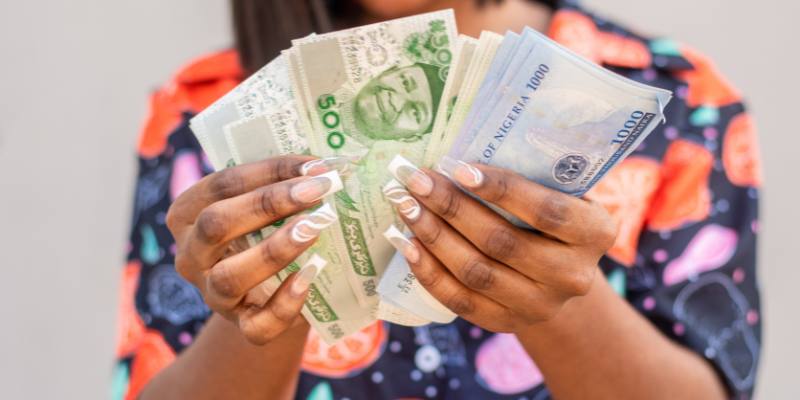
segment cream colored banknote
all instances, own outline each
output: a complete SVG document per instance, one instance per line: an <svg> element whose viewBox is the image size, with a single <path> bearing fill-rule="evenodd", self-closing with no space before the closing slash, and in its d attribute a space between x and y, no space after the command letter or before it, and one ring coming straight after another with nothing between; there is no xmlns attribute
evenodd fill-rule
<svg viewBox="0 0 800 400"><path fill-rule="evenodd" d="M329 244L344 256L343 267L362 307L376 307L378 299L376 289L379 279L395 252L394 248L381 235L391 225L403 225L392 204L384 198L381 189L392 177L385 168L395 155L401 154L416 164L421 163L440 109L439 105L454 56L457 33L452 9L400 19L294 41L297 58L296 72L305 102L309 107L309 117L314 132L306 136L312 154L322 157L345 156L355 167L355 173L345 180L345 189L325 200L334 204L340 218L339 223L329 228L333 241Z"/></svg>
<svg viewBox="0 0 800 400"><path fill-rule="evenodd" d="M502 42L504 36L488 31L483 31L479 39L457 94L457 98L441 139L437 147L430 149L425 158L424 166L433 167L441 155L448 153L454 142L476 96Z"/></svg>
<svg viewBox="0 0 800 400"><path fill-rule="evenodd" d="M224 127L231 123L258 115L272 108L285 103L294 98L286 68L282 57L278 57L244 81L238 86L199 114L190 120L190 126L215 170L218 171L235 164L224 133Z"/></svg>
<svg viewBox="0 0 800 400"><path fill-rule="evenodd" d="M444 137L446 127L454 108L455 103L458 98L461 87L475 52L478 42L478 40L465 35L459 35L454 54L455 54L454 60L451 64L440 102L436 120L434 122L430 140L424 157L423 166L429 166L434 164L438 159L438 155L435 159L429 160L430 156L439 152L436 149L440 148Z"/></svg>

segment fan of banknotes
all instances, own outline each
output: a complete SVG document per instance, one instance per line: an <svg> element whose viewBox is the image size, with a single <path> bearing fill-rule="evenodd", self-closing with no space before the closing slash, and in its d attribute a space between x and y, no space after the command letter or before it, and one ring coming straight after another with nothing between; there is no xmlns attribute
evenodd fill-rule
<svg viewBox="0 0 800 400"><path fill-rule="evenodd" d="M470 163L482 163L511 170L537 183L580 197L629 154L660 123L671 92L631 81L598 66L529 28L520 34L483 32L479 39L458 35L452 9L320 35L313 35L292 41L293 46L190 121L191 127L216 170L288 154L310 154L320 157L347 157L351 173L341 178L345 188L322 200L339 218L323 233L308 252L262 285L272 291L292 272L313 259L327 261L311 288L302 314L329 346L380 319L413 326L434 322L447 323L457 317L419 285L402 255L396 251L390 240L410 234L382 189L393 177L387 168L398 155L414 164L434 168L442 154ZM278 228L267 227L246 237L251 247ZM528 228L520 219L488 204L518 226Z"/></svg>

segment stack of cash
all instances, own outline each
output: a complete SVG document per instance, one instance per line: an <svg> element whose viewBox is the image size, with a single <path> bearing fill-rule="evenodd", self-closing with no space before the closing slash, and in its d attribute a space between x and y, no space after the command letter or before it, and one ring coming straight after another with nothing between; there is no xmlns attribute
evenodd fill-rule
<svg viewBox="0 0 800 400"><path fill-rule="evenodd" d="M192 129L216 170L288 154L309 154L323 158L347 157L352 173L343 177L344 189L322 200L337 212L339 219L322 233L309 252L264 284L269 291L316 253L329 263L313 283L302 314L328 345L333 344L380 319L408 326L451 321L456 317L418 284L402 255L396 252L389 239L410 233L381 189L393 178L387 167L398 154L415 164L433 168L444 153L459 160L502 167L548 187L581 196L639 145L660 121L672 93L628 80L597 66L529 28L520 35L508 31L505 36L485 31L478 39L458 35L452 9L294 40L292 47L190 121ZM252 247L277 228L267 227L246 237ZM517 226L530 228L507 212L488 204Z"/></svg>

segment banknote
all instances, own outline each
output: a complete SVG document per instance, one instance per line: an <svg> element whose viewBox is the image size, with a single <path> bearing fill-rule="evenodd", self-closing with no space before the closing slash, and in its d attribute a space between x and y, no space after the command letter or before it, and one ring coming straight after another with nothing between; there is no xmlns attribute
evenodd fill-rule
<svg viewBox="0 0 800 400"><path fill-rule="evenodd" d="M444 323L452 322L457 316L438 301L419 283L410 268L404 256L398 251L392 259L378 285L379 296L383 307L391 312L384 311L379 307L378 317L393 323L409 326L420 326L431 322ZM404 239L403 234L393 226L384 234L390 242L399 238ZM413 237L413 233L409 233L404 237ZM408 314L413 315L416 319L407 317Z"/></svg>
<svg viewBox="0 0 800 400"><path fill-rule="evenodd" d="M281 56L269 64L195 118L192 125L193 130L211 159L211 154L215 155L212 163L217 170L230 166L254 162L281 155L309 153L298 99L294 98L288 72ZM375 321L374 309L361 307L351 288L342 266L341 254L328 245L332 240L324 230L312 247L284 270L252 290L268 294L273 292L287 276L309 262L313 254L320 254L329 264L316 278L309 291L309 296L302 312L304 316L327 344L332 345ZM248 244L253 246L291 219L246 236ZM219 161L227 157L228 161L223 164ZM320 210L310 210L316 213Z"/></svg>
<svg viewBox="0 0 800 400"><path fill-rule="evenodd" d="M490 63L486 71L481 71L482 75L475 77L480 79L477 84L479 85L478 90L469 104L463 104L468 111L461 124L453 127L459 130L452 142L452 149L448 149L450 153L463 153L470 142L464 138L474 124L478 116L481 112L486 107L486 103L494 92L499 80L503 75L507 65L513 57L515 51L520 45L520 35L510 31L503 38L499 46L495 51L494 57L490 58Z"/></svg>
<svg viewBox="0 0 800 400"><path fill-rule="evenodd" d="M476 126L476 134L465 154L459 158L465 162L491 165L517 172L528 179L548 187L581 197L617 164L635 149L663 118L663 108L671 97L671 92L638 84L619 76L603 72L592 63L570 52L535 31L530 36L536 39L536 45L525 57L517 74L503 89L499 100L484 123ZM519 226L526 226L523 222L497 207L494 209ZM459 154L450 152L454 159Z"/></svg>
<svg viewBox="0 0 800 400"><path fill-rule="evenodd" d="M456 101L448 120L443 134L437 146L431 146L426 154L423 166L432 167L437 162L440 155L448 152L453 145L460 128L464 123L471 106L503 40L503 36L489 31L483 31L479 39L458 92Z"/></svg>
<svg viewBox="0 0 800 400"><path fill-rule="evenodd" d="M453 320L456 316L436 301L418 283L405 258L398 252L392 259L380 281L377 290L381 301L378 312L378 318L397 324L411 326L423 325L431 321L445 323ZM450 118L438 144L431 143L425 157L424 166L433 167L441 155L449 150L465 118L475 96L500 46L503 36L484 30L478 40L463 78L452 74L447 78L462 80ZM471 56L462 48L456 68L454 63L454 70L462 70L461 62ZM409 318L409 314L417 316L417 319ZM422 314L431 319L425 319Z"/></svg>
<svg viewBox="0 0 800 400"><path fill-rule="evenodd" d="M465 123L456 139L454 148L450 150L450 154L454 157L460 158L478 134L480 128L486 124L486 120L492 116L497 104L508 89L508 86L522 67L527 55L532 51L537 42L534 39L534 30L526 27L504 64L498 71L490 69L484 81L488 85L478 93L474 101L477 106L473 108L476 112L468 127Z"/></svg>
<svg viewBox="0 0 800 400"><path fill-rule="evenodd" d="M392 204L383 197L381 187L392 178L385 168L395 155L402 154L417 164L421 163L440 109L439 105L454 55L457 32L452 9L385 22L293 41L297 63L289 65L289 75L297 75L299 89L307 105L313 133L306 135L311 154L322 157L346 156L355 167L355 173L345 180L345 189L325 200L334 204L340 218L338 224L329 228L333 241L329 244L344 256L342 262L352 288L362 307L376 307L378 300L376 288L380 277L396 251L381 235L391 224L402 226Z"/></svg>
<svg viewBox="0 0 800 400"><path fill-rule="evenodd" d="M428 165L428 157L437 153L437 149L441 147L447 125L459 95L460 90L468 69L477 47L478 40L464 35L459 35L455 48L454 55L454 59L450 66L445 84L439 105L438 117L434 122L428 146L425 154L425 158L422 165ZM435 162L435 159L430 161Z"/></svg>
<svg viewBox="0 0 800 400"><path fill-rule="evenodd" d="M233 158L224 133L225 125L250 117L257 115L294 98L283 57L278 57L244 81L234 89L195 117L190 120L190 127L196 136L213 167L217 171L234 164Z"/></svg>

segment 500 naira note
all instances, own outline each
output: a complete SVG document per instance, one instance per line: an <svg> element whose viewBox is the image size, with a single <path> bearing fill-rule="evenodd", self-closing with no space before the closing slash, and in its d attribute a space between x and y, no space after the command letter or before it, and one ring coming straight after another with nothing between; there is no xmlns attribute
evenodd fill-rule
<svg viewBox="0 0 800 400"><path fill-rule="evenodd" d="M343 181L346 188L325 200L334 204L340 218L329 230L338 253L343 255L344 269L361 306L376 306L378 299L376 289L380 277L396 252L381 234L392 225L405 226L395 212L393 205L384 198L381 188L392 178L386 168L395 155L400 154L416 164L421 163L436 120L440 113L440 102L454 54L457 32L452 9L390 21L293 41L296 64L290 63L290 74L299 77L299 95L304 96L314 134L305 135L312 154L321 157L346 156L354 166L355 173Z"/></svg>

